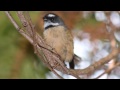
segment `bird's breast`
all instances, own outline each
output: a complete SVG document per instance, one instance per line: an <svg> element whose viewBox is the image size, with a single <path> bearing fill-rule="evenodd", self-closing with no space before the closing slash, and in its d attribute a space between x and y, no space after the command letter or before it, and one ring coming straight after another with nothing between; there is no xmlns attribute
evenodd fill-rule
<svg viewBox="0 0 120 90"><path fill-rule="evenodd" d="M64 42L66 38L66 34L64 28L61 26L57 26L59 27L55 27L45 30L44 33L44 37L46 42L50 45L55 44L59 45L64 44Z"/></svg>
<svg viewBox="0 0 120 90"><path fill-rule="evenodd" d="M70 32L71 31L65 30L65 28L61 26L57 26L57 27L50 28L44 31L44 37L47 44L52 47L55 52L61 56L62 60L69 62L72 60L74 52L73 54L73 51L74 47L73 46L73 38Z"/></svg>
<svg viewBox="0 0 120 90"><path fill-rule="evenodd" d="M56 52L60 55L61 55L62 59L65 59L67 50L66 49L66 35L64 27L60 26L56 27L55 27L45 30L44 32L44 36L46 43L52 47L54 49L55 49Z"/></svg>

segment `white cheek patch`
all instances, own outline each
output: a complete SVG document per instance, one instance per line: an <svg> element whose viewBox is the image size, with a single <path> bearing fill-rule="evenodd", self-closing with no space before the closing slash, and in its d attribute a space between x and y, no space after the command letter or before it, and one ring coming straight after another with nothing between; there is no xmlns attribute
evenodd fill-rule
<svg viewBox="0 0 120 90"><path fill-rule="evenodd" d="M60 25L58 24L60 23L55 23L49 22L45 22L44 24L44 28L45 28L51 25L56 26Z"/></svg>
<svg viewBox="0 0 120 90"><path fill-rule="evenodd" d="M49 14L48 17L55 17L55 15L53 14Z"/></svg>

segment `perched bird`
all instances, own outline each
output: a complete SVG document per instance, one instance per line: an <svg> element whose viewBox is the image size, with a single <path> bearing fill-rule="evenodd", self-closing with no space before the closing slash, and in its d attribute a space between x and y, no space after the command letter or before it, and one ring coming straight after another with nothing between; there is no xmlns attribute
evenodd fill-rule
<svg viewBox="0 0 120 90"><path fill-rule="evenodd" d="M69 65L71 69L74 69L74 59L73 61L74 55L74 50L73 41L73 37L70 31L67 27L62 19L57 15L53 13L49 13L47 14L43 17L44 25L44 33L43 31L44 38L47 44L53 48L59 55L63 61L64 62L69 62Z"/></svg>

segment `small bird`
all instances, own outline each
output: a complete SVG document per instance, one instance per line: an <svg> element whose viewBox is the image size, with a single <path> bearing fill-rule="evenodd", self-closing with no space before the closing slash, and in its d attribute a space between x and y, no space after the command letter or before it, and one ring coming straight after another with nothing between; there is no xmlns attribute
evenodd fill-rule
<svg viewBox="0 0 120 90"><path fill-rule="evenodd" d="M61 58L63 62L69 62L69 65L71 69L74 69L74 59L73 61L74 55L74 50L73 41L73 37L70 31L66 25L65 24L63 20L57 15L53 13L49 13L47 14L43 17L44 25L44 33L43 31L44 38L46 43L53 48L55 52L57 52Z"/></svg>

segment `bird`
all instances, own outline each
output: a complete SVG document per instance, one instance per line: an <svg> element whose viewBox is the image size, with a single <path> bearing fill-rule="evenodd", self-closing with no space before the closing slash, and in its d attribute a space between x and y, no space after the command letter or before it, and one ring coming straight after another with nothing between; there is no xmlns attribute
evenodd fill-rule
<svg viewBox="0 0 120 90"><path fill-rule="evenodd" d="M66 61L67 63L68 61L70 69L74 69L75 66L74 61L74 49L73 40L73 36L71 32L65 24L62 18L56 14L54 13L49 13L45 15L44 14L43 20L44 24L44 28L43 35L44 39L47 44L47 45L51 46L54 51L61 57L61 59L64 63L64 65Z"/></svg>

